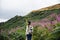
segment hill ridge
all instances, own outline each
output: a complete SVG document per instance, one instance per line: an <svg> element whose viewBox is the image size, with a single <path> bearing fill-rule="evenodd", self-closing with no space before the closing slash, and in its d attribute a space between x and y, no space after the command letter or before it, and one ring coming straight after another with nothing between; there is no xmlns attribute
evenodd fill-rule
<svg viewBox="0 0 60 40"><path fill-rule="evenodd" d="M36 10L32 10L32 12L41 11L48 10L59 9L60 8L60 4L56 4L51 6L46 7Z"/></svg>

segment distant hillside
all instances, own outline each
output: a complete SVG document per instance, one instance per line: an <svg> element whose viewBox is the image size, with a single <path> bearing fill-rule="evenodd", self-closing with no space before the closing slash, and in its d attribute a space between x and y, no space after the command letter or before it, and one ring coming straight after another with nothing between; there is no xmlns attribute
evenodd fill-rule
<svg viewBox="0 0 60 40"><path fill-rule="evenodd" d="M43 14L43 16L47 16L51 14L51 13L55 13L59 14L60 12L60 4L58 4L44 8L38 10L34 10L31 12L29 12L31 13L27 15L30 19L30 17L34 19L37 17L37 19L41 19Z"/></svg>
<svg viewBox="0 0 60 40"><path fill-rule="evenodd" d="M39 10L30 12L28 15L21 17L23 16L20 16L16 15L16 16L10 19L1 26L0 25L0 29L8 29L15 28L17 26L23 27L26 26L26 19L31 20L33 22L35 21L39 21L43 19L48 17L49 15L54 14L59 15L60 13L60 4L58 4L45 8L43 8ZM46 9L47 9L47 10L46 11ZM42 11L41 12L41 10L42 10Z"/></svg>
<svg viewBox="0 0 60 40"><path fill-rule="evenodd" d="M3 24L1 22L0 27L0 29L9 29L14 28L18 26L22 27L23 26L25 25L25 18L21 16L16 15L16 16L10 19L6 22Z"/></svg>

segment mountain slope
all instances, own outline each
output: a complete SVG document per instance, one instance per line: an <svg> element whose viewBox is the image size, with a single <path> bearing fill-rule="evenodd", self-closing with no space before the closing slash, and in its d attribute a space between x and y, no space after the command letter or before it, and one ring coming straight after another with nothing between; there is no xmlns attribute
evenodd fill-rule
<svg viewBox="0 0 60 40"><path fill-rule="evenodd" d="M58 4L48 7L37 10L30 12L31 13L26 16L27 17L30 19L41 19L46 17L53 13L60 14L60 4Z"/></svg>
<svg viewBox="0 0 60 40"><path fill-rule="evenodd" d="M22 26L26 25L26 19L29 20L33 21L37 21L47 17L48 16L52 14L56 14L56 15L60 14L60 4L58 4L48 7L35 11L30 12L28 15L21 17L23 16L19 16L17 15L6 22L1 26L3 27L0 27L1 28L5 28L3 29L8 28L13 28L17 26L24 27ZM47 9L49 10L46 10ZM50 9L51 9L51 10L50 11ZM42 10L42 11L41 12L41 10Z"/></svg>
<svg viewBox="0 0 60 40"><path fill-rule="evenodd" d="M32 21L32 24L31 25L36 26L36 25L40 25L41 27L52 27L52 24L55 26L56 26L56 23L59 23L60 22L60 4L54 5L46 8L43 8L38 10L30 12L28 15L22 17L22 16L18 16L17 14L16 16L10 19L7 22L4 22L4 23L0 23L0 33L2 36L9 38L9 40L17 40L17 39L20 39L20 38L24 40L25 39L25 28L27 24L26 24L26 20L31 20ZM50 24L51 24L51 25ZM49 25L49 26L48 26ZM59 25L60 26L60 25ZM49 29L50 30L50 29ZM22 38L21 37L22 37ZM39 38L40 38L40 37ZM2 39L3 39L3 38ZM5 39L4 39L5 40Z"/></svg>

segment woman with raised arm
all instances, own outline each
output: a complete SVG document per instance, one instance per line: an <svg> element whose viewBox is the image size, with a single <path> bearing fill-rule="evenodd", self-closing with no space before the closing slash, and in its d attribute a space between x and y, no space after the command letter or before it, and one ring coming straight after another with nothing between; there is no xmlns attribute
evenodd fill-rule
<svg viewBox="0 0 60 40"><path fill-rule="evenodd" d="M28 21L28 25L26 27L26 36L27 40L32 40L32 36L33 28L31 25L31 21Z"/></svg>

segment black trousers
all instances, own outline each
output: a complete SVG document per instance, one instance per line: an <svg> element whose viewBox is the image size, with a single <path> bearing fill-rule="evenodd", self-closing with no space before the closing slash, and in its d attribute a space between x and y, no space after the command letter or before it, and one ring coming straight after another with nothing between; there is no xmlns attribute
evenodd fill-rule
<svg viewBox="0 0 60 40"><path fill-rule="evenodd" d="M32 38L32 34L27 34L27 40L31 40Z"/></svg>

